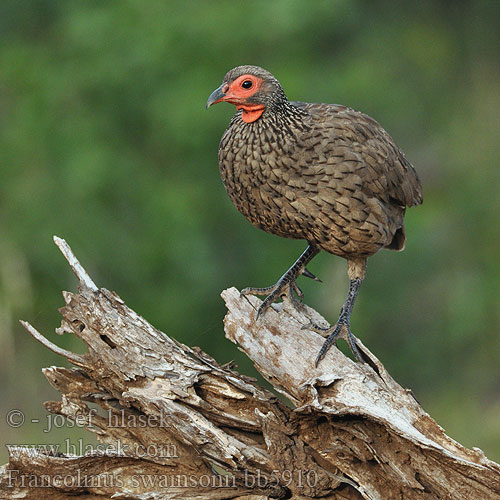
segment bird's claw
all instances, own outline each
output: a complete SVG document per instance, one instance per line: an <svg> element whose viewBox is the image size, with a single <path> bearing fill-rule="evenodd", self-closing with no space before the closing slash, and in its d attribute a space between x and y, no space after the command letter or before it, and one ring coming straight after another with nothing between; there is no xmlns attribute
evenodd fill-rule
<svg viewBox="0 0 500 500"><path fill-rule="evenodd" d="M269 298L273 295L271 294L264 299L259 307L258 307L256 315L256 320L257 320L266 312L270 305L274 302L274 298Z"/></svg>
<svg viewBox="0 0 500 500"><path fill-rule="evenodd" d="M334 343L340 338L344 338L357 361L363 362L363 359L356 345L356 339L351 331L349 322L340 317L337 323L332 327L328 329L325 329L315 324L316 328L311 329L324 336L328 335L319 352L314 365L317 367L319 363L324 357L331 346Z"/></svg>
<svg viewBox="0 0 500 500"><path fill-rule="evenodd" d="M241 291L241 295L267 295L257 310L256 319L259 319L267 310L271 304L281 297L286 298L290 301L297 311L302 312L304 307L302 303L304 294L293 279L293 281L284 282L280 280L273 286L262 288L257 288L247 287Z"/></svg>
<svg viewBox="0 0 500 500"><path fill-rule="evenodd" d="M297 282L293 282L293 288L296 294L300 301L301 302L303 302L304 294L302 290L300 289L296 283Z"/></svg>
<svg viewBox="0 0 500 500"><path fill-rule="evenodd" d="M326 334L332 329L329 327L322 327L320 326L312 320L307 324L304 325L300 328L303 330L308 330L313 331L325 337L327 336Z"/></svg>
<svg viewBox="0 0 500 500"><path fill-rule="evenodd" d="M252 287L247 287L241 290L240 294L243 295L267 295L271 293L276 287L276 285L272 285L274 286L260 288Z"/></svg>
<svg viewBox="0 0 500 500"><path fill-rule="evenodd" d="M257 310L255 319L256 321L260 319L261 315L264 314L267 308L263 308L261 304Z"/></svg>
<svg viewBox="0 0 500 500"><path fill-rule="evenodd" d="M322 283L322 280L318 277L316 276L306 268L304 268L301 273L302 275L311 279L318 282Z"/></svg>

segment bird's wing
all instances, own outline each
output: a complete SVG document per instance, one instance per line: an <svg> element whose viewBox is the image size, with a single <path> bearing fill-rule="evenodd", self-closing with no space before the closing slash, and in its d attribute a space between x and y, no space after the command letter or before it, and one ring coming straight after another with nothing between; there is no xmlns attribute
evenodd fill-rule
<svg viewBox="0 0 500 500"><path fill-rule="evenodd" d="M362 113L341 105L319 104L293 102L292 104L308 112L311 118L311 137L314 137L316 151L330 163L335 164L340 168L349 164L349 172L360 177L362 191L370 197L374 196L383 202L403 206L412 206L422 203L422 186L413 167L391 137L374 119Z"/></svg>

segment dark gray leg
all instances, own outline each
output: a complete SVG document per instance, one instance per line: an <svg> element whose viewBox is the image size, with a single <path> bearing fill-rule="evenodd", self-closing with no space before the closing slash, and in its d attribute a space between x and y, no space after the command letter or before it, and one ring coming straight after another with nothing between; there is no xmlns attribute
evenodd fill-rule
<svg viewBox="0 0 500 500"><path fill-rule="evenodd" d="M350 280L349 292L341 310L339 318L336 324L332 327L328 329L313 325L308 328L321 334L327 337L316 359L316 367L324 357L331 345L341 337L345 338L353 354L357 360L363 362L363 360L356 346L355 339L350 329L350 318L354 304L363 280L360 277Z"/></svg>

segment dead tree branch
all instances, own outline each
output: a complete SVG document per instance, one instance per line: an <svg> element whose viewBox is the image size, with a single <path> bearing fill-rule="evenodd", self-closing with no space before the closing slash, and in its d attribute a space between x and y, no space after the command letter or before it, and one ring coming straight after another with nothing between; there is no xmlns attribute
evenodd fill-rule
<svg viewBox="0 0 500 500"><path fill-rule="evenodd" d="M125 305L116 294L96 286L63 239L54 239L80 281L78 294L63 292L66 305L60 309L63 319L57 334L72 333L84 341L89 351L79 356L56 346L25 321L21 323L34 338L75 365L72 369L57 367L45 368L44 373L51 385L61 393L61 401L44 403L47 410L82 424L108 447L80 456L65 456L47 449L10 448L10 463L0 469L0 498L59 499L72 497L146 499L231 499L262 500L272 498L381 499L457 499L477 500L498 499L500 494L500 466L486 458L480 449L468 450L447 436L439 425L419 406L410 392L396 384L379 361L359 341L358 345L368 363L355 363L334 347L316 369L313 359L323 340L319 335L301 328L309 320L286 305L272 310L256 322L256 310L260 302L256 297L242 297L234 287L223 292L228 311L224 324L227 337L242 349L260 372L293 406L284 405L273 393L259 387L254 380L237 373L228 365L221 365L199 349L187 347L159 331Z"/></svg>

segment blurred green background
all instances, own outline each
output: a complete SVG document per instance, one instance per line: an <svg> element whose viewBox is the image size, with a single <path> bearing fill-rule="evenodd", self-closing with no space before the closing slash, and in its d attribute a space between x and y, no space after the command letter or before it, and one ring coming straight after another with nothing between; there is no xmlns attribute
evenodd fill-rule
<svg viewBox="0 0 500 500"><path fill-rule="evenodd" d="M376 118L398 142L416 168L424 184L424 205L407 211L407 248L401 253L383 251L369 260L368 274L353 315L353 329L402 385L411 388L425 409L460 443L482 448L490 458L500 461L500 257L499 253L500 173L500 1L394 1L142 1L2 0L0 9L0 430L2 443L50 443L82 437L91 441L87 432L64 428L45 434L43 401L60 398L39 371L45 366L68 364L31 339L16 320L27 319L58 345L81 353L85 348L71 336L58 337L53 333L60 320L57 308L63 305L61 290L76 290L77 282L52 240L53 234L65 238L97 284L116 291L129 305L158 328L190 345L199 345L222 363L235 358L241 372L255 374L250 362L223 335L222 324L225 308L219 294L225 287L264 286L274 283L305 247L304 242L281 239L253 228L233 207L221 183L217 162L218 142L235 108L225 103L205 111L205 100L229 69L240 64L258 64L279 78L290 99L348 104ZM322 252L309 267L325 281L322 285L301 278L307 302L334 322L348 287L344 260ZM5 422L8 410L22 409L28 422L37 417L42 422L14 428ZM1 450L0 464L7 460L6 449Z"/></svg>

